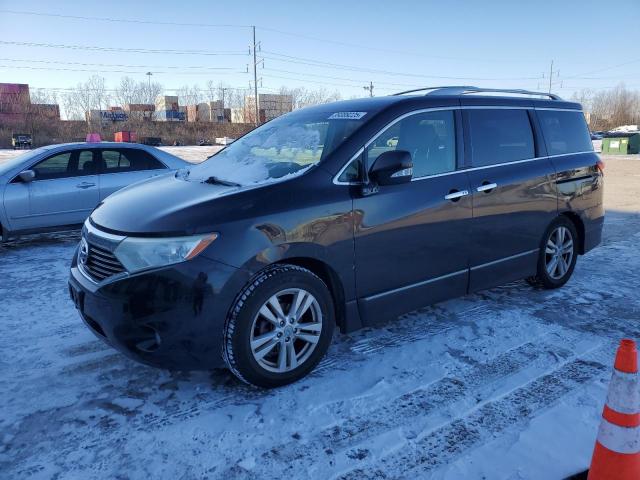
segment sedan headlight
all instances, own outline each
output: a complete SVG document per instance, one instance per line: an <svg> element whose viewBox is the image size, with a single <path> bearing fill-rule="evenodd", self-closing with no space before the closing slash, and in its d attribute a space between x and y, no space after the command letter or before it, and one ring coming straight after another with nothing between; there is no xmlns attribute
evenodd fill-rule
<svg viewBox="0 0 640 480"><path fill-rule="evenodd" d="M115 255L129 272L133 272L182 262L193 258L200 254L204 249L218 237L217 233L184 237L154 238L128 237L123 240L114 251Z"/></svg>

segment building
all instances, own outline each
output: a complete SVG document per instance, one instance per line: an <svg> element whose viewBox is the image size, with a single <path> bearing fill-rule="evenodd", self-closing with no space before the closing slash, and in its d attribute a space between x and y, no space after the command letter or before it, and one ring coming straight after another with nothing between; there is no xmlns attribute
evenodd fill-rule
<svg viewBox="0 0 640 480"><path fill-rule="evenodd" d="M249 122L245 122L245 108L231 108L230 111L230 117L231 123L247 123Z"/></svg>
<svg viewBox="0 0 640 480"><path fill-rule="evenodd" d="M44 117L48 119L60 119L60 109L58 104L32 104L32 109L34 114Z"/></svg>
<svg viewBox="0 0 640 480"><path fill-rule="evenodd" d="M230 109L224 109L223 106L222 101L211 101L209 102L203 102L196 105L189 105L187 108L187 121L192 122L203 122L222 123L231 121L230 115L231 117Z"/></svg>
<svg viewBox="0 0 640 480"><path fill-rule="evenodd" d="M124 104L124 110L131 119L144 120L150 121L152 119L155 108L155 104Z"/></svg>
<svg viewBox="0 0 640 480"><path fill-rule="evenodd" d="M47 119L60 119L60 110L58 104L32 104L30 98L29 84L22 84L0 83L0 123L16 123L25 121L29 117L44 117Z"/></svg>
<svg viewBox="0 0 640 480"><path fill-rule="evenodd" d="M91 110L85 113L85 118L88 123L94 124L127 121L129 117L126 112L122 109L113 109L114 108L107 110Z"/></svg>
<svg viewBox="0 0 640 480"><path fill-rule="evenodd" d="M260 123L266 122L293 110L293 99L291 95L269 94L258 94L258 102ZM255 96L245 96L245 111L244 118L247 124L255 121Z"/></svg>
<svg viewBox="0 0 640 480"><path fill-rule="evenodd" d="M155 101L155 110L153 114L153 119L156 121L185 121L187 117L187 112L186 107L180 107L179 105L178 96L169 96L159 95Z"/></svg>

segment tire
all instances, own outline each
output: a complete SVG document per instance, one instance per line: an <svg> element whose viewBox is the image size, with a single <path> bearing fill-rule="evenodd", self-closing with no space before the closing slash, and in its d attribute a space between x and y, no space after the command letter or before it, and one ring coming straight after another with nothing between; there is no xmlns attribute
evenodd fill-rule
<svg viewBox="0 0 640 480"><path fill-rule="evenodd" d="M228 367L240 380L259 387L272 388L282 386L297 381L311 372L325 354L331 341L335 324L333 300L326 284L309 270L293 265L282 264L270 267L257 274L238 296L229 314L224 328L223 357Z"/></svg>
<svg viewBox="0 0 640 480"><path fill-rule="evenodd" d="M537 272L535 276L527 278L527 282L533 286L546 289L554 289L563 286L570 278L574 270L578 254L576 249L579 239L575 226L568 218L561 216L554 220L547 229L541 242L537 266ZM560 242L564 247L560 253L555 245ZM570 248L566 246L570 244Z"/></svg>

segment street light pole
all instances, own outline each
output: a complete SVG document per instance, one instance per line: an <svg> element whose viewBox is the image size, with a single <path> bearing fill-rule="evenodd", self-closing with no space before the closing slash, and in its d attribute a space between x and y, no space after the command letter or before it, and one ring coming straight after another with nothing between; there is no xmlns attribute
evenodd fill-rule
<svg viewBox="0 0 640 480"><path fill-rule="evenodd" d="M151 77L153 74L153 73L149 71L145 73L148 77L148 93L150 97L149 98L151 97Z"/></svg>

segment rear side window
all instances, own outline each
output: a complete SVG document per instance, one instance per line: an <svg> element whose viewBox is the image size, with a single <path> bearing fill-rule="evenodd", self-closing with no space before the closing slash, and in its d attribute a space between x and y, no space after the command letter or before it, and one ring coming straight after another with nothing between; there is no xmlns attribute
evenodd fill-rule
<svg viewBox="0 0 640 480"><path fill-rule="evenodd" d="M468 110L472 151L472 161L474 167L505 163L534 158L535 154L533 134L528 114L525 109L490 109Z"/></svg>
<svg viewBox="0 0 640 480"><path fill-rule="evenodd" d="M540 121L542 130L549 155L556 155L579 152L592 151L593 147L587 125L582 112L578 111L542 110L538 110L537 114Z"/></svg>
<svg viewBox="0 0 640 480"><path fill-rule="evenodd" d="M104 163L104 173L113 173L161 169L165 168L165 166L149 154L141 150L136 149L126 150L105 150L102 151L102 159Z"/></svg>

